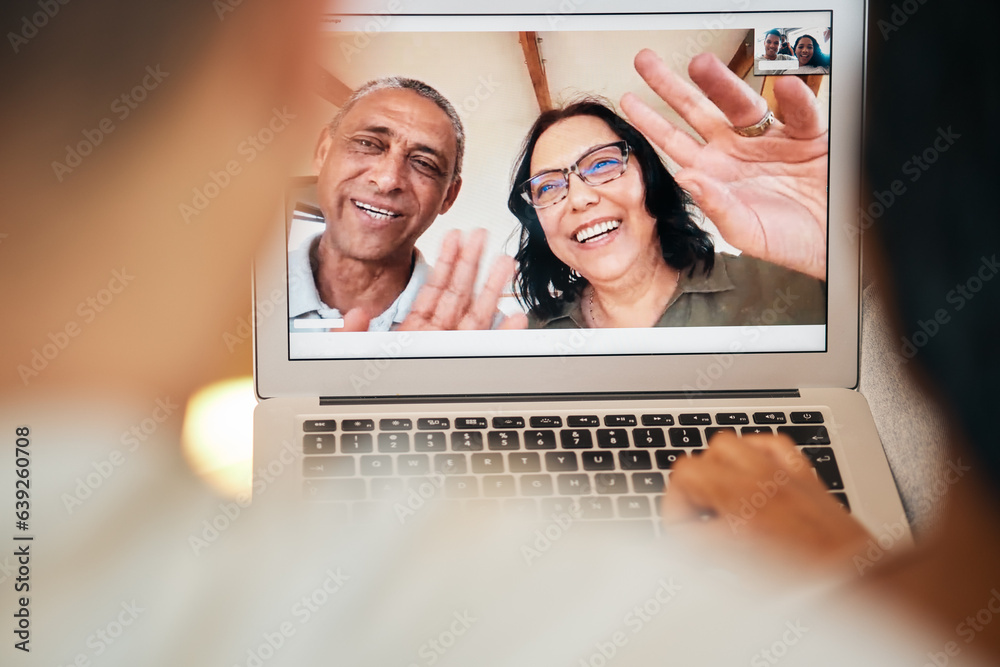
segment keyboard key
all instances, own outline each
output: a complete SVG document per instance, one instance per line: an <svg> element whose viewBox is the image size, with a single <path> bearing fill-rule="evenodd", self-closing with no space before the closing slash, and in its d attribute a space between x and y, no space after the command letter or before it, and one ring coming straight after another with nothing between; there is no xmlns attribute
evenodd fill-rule
<svg viewBox="0 0 1000 667"><path fill-rule="evenodd" d="M480 417L476 417L472 418L455 418L455 429L487 429L487 422L486 418Z"/></svg>
<svg viewBox="0 0 1000 667"><path fill-rule="evenodd" d="M398 498L403 494L404 484L402 479L394 478L385 478L381 479L371 479L371 497L377 499L393 499Z"/></svg>
<svg viewBox="0 0 1000 667"><path fill-rule="evenodd" d="M510 516L520 517L533 520L538 518L538 506L536 501L532 498L516 498L505 500L503 504L503 511Z"/></svg>
<svg viewBox="0 0 1000 667"><path fill-rule="evenodd" d="M482 433L475 431L455 431L451 433L451 447L452 451L481 451L483 448L483 442Z"/></svg>
<svg viewBox="0 0 1000 667"><path fill-rule="evenodd" d="M847 497L845 493L839 492L834 492L830 494L843 505L846 510L850 513L851 511L850 505Z"/></svg>
<svg viewBox="0 0 1000 667"><path fill-rule="evenodd" d="M447 474L465 474L467 471L467 462L465 456L461 454L439 454L434 457L434 468L436 472Z"/></svg>
<svg viewBox="0 0 1000 667"><path fill-rule="evenodd" d="M786 418L784 412L755 412L753 415L754 424L782 424L786 423Z"/></svg>
<svg viewBox="0 0 1000 667"><path fill-rule="evenodd" d="M308 434L303 436L303 454L330 454L335 452L335 436L332 434Z"/></svg>
<svg viewBox="0 0 1000 667"><path fill-rule="evenodd" d="M532 428L555 428L562 427L562 421L561 417L555 416L535 416L530 418L529 423Z"/></svg>
<svg viewBox="0 0 1000 667"><path fill-rule="evenodd" d="M705 430L706 441L710 442L714 436L720 433L730 433L736 436L736 429L732 427L708 427Z"/></svg>
<svg viewBox="0 0 1000 667"><path fill-rule="evenodd" d="M448 429L451 427L450 420L447 418L423 418L418 419L417 426L418 430L439 430Z"/></svg>
<svg viewBox="0 0 1000 667"><path fill-rule="evenodd" d="M679 460L687 456L687 454L683 451L660 450L655 452L657 468L662 469L672 469L673 465Z"/></svg>
<svg viewBox="0 0 1000 667"><path fill-rule="evenodd" d="M593 427L600 426L600 419L595 415L575 415L567 417L567 425L570 427Z"/></svg>
<svg viewBox="0 0 1000 667"><path fill-rule="evenodd" d="M360 457L360 467L362 475L392 475L392 460L390 456L384 455L370 455Z"/></svg>
<svg viewBox="0 0 1000 667"><path fill-rule="evenodd" d="M323 420L305 420L303 424L303 431L308 432L331 432L336 430L336 421L332 419L325 419Z"/></svg>
<svg viewBox="0 0 1000 667"><path fill-rule="evenodd" d="M504 472L504 466L502 454L472 454L472 471L475 473L500 473Z"/></svg>
<svg viewBox="0 0 1000 667"><path fill-rule="evenodd" d="M303 458L303 476L307 478L314 477L334 477L353 476L355 472L355 463L353 457L345 456L307 456Z"/></svg>
<svg viewBox="0 0 1000 667"><path fill-rule="evenodd" d="M627 431L624 429L598 429L597 434L598 446L604 448L623 448L628 447L629 443Z"/></svg>
<svg viewBox="0 0 1000 667"><path fill-rule="evenodd" d="M821 412L792 412L790 415L790 419L793 424L818 424L824 422L824 418Z"/></svg>
<svg viewBox="0 0 1000 667"><path fill-rule="evenodd" d="M635 416L627 414L625 415L606 415L604 419L604 425L610 427L628 427L635 426L637 422Z"/></svg>
<svg viewBox="0 0 1000 667"><path fill-rule="evenodd" d="M702 440L700 432L697 428L670 428L669 431L670 442L673 447L702 447Z"/></svg>
<svg viewBox="0 0 1000 667"><path fill-rule="evenodd" d="M646 518L651 516L650 502L647 496L624 496L617 498L618 513L621 518Z"/></svg>
<svg viewBox="0 0 1000 667"><path fill-rule="evenodd" d="M645 473L633 473L632 478L633 485L635 493L662 493L664 489L664 481L663 474L658 472L649 472Z"/></svg>
<svg viewBox="0 0 1000 667"><path fill-rule="evenodd" d="M482 479L483 493L486 497L510 497L516 494L516 485L514 476L510 475L496 475Z"/></svg>
<svg viewBox="0 0 1000 667"><path fill-rule="evenodd" d="M744 425L749 424L748 416L744 413L716 413L716 423L720 425Z"/></svg>
<svg viewBox="0 0 1000 667"><path fill-rule="evenodd" d="M446 450L446 445L445 434L440 432L428 432L424 433L418 433L414 435L414 449L418 452L441 452Z"/></svg>
<svg viewBox="0 0 1000 667"><path fill-rule="evenodd" d="M615 462L613 457L613 453L596 451L594 452L582 452L582 459L584 470L599 470L603 471L615 469Z"/></svg>
<svg viewBox="0 0 1000 667"><path fill-rule="evenodd" d="M555 435L554 431L548 430L540 430L538 431L530 431L525 433L525 448L529 450L550 449L554 449L556 445Z"/></svg>
<svg viewBox="0 0 1000 667"><path fill-rule="evenodd" d="M557 519L562 521L566 519L568 514L570 518L579 517L580 509L577 498L568 497L560 498L556 497L554 498L546 498L541 501L542 510L541 512L543 520L550 521Z"/></svg>
<svg viewBox="0 0 1000 667"><path fill-rule="evenodd" d="M409 419L389 418L391 419L380 419L379 424L379 429L382 431L406 431L412 429L412 421Z"/></svg>
<svg viewBox="0 0 1000 667"><path fill-rule="evenodd" d="M560 436L561 446L565 449L587 449L593 447L591 431L583 429L576 429L574 430L560 430Z"/></svg>
<svg viewBox="0 0 1000 667"><path fill-rule="evenodd" d="M650 453L646 451L623 451L619 453L619 459L622 469L627 470L648 470L652 469Z"/></svg>
<svg viewBox="0 0 1000 667"><path fill-rule="evenodd" d="M497 429L524 428L525 424L523 417L510 416L506 417L492 417L492 428Z"/></svg>
<svg viewBox="0 0 1000 667"><path fill-rule="evenodd" d="M536 453L518 453L508 455L508 463L510 471L518 473L531 472L541 472L540 456Z"/></svg>
<svg viewBox="0 0 1000 667"><path fill-rule="evenodd" d="M347 431L355 432L358 431L374 431L374 421L371 419L356 419L354 420L344 420L342 423L342 430Z"/></svg>
<svg viewBox="0 0 1000 667"><path fill-rule="evenodd" d="M668 414L644 414L641 418L642 424L645 426L670 426L674 425L674 421L672 415Z"/></svg>
<svg viewBox="0 0 1000 667"><path fill-rule="evenodd" d="M368 433L353 433L349 434L345 433L341 438L341 453L348 454L371 453L373 449L372 435Z"/></svg>
<svg viewBox="0 0 1000 667"><path fill-rule="evenodd" d="M591 493L590 482L589 476L585 474L563 474L557 476L557 481L559 493L563 495L585 495Z"/></svg>
<svg viewBox="0 0 1000 667"><path fill-rule="evenodd" d="M351 479L315 479L305 480L304 487L305 495L308 499L318 501L330 501L361 500L366 497L365 480L358 478Z"/></svg>
<svg viewBox="0 0 1000 667"><path fill-rule="evenodd" d="M812 463L819 477L826 485L829 490L836 491L844 491L844 485L839 470L834 453L831 448L825 447L803 447L801 451Z"/></svg>
<svg viewBox="0 0 1000 667"><path fill-rule="evenodd" d="M409 435L406 433L380 433L378 437L378 448L380 452L393 453L403 453L408 452L410 448L409 441Z"/></svg>
<svg viewBox="0 0 1000 667"><path fill-rule="evenodd" d="M830 444L830 439L826 427L822 425L807 425L803 426L779 426L777 430L779 434L787 434L796 444L805 445L817 445Z"/></svg>
<svg viewBox="0 0 1000 667"><path fill-rule="evenodd" d="M548 452L545 454L546 470L555 472L574 471L578 470L578 466L576 454L572 452Z"/></svg>
<svg viewBox="0 0 1000 667"><path fill-rule="evenodd" d="M683 426L711 425L712 422L711 415L707 413L690 413L679 415L679 424Z"/></svg>
<svg viewBox="0 0 1000 667"><path fill-rule="evenodd" d="M495 451L505 451L516 450L520 448L520 439L517 431L491 431L487 433L488 449Z"/></svg>
<svg viewBox="0 0 1000 667"><path fill-rule="evenodd" d="M545 474L538 475L525 475L520 478L520 482L521 494L527 496L548 496L553 494L553 484L550 476Z"/></svg>
<svg viewBox="0 0 1000 667"><path fill-rule="evenodd" d="M588 496L580 499L581 518L590 520L597 519L608 519L613 518L612 499L592 496Z"/></svg>
<svg viewBox="0 0 1000 667"><path fill-rule="evenodd" d="M772 428L767 426L749 426L741 428L741 435L754 435L765 434L769 435L773 434Z"/></svg>
<svg viewBox="0 0 1000 667"><path fill-rule="evenodd" d="M430 473L430 462L428 457L423 454L415 454L413 455L402 455L398 457L397 462L398 473L401 475L425 475Z"/></svg>
<svg viewBox="0 0 1000 667"><path fill-rule="evenodd" d="M666 444L662 428L636 428L631 431L636 447L665 447Z"/></svg>
<svg viewBox="0 0 1000 667"><path fill-rule="evenodd" d="M594 486L597 493L602 494L619 494L628 492L627 479L625 474L621 473L596 473L594 480Z"/></svg>
<svg viewBox="0 0 1000 667"><path fill-rule="evenodd" d="M470 476L453 476L445 479L444 486L446 497L451 498L474 498L479 496L479 492L477 478Z"/></svg>

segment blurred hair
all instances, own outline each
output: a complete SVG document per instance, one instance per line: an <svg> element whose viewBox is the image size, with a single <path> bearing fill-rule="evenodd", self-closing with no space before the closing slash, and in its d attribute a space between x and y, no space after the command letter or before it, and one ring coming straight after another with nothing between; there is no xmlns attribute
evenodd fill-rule
<svg viewBox="0 0 1000 667"><path fill-rule="evenodd" d="M521 223L519 250L516 255L520 267L516 280L519 301L539 317L548 317L558 311L561 302L574 300L588 283L558 259L549 248L535 210L521 195L520 186L531 177L530 164L535 146L544 132L562 120L577 116L591 116L602 120L619 137L627 142L630 148L630 159L639 168L644 186L646 211L657 221L657 231L663 257L669 266L679 270L688 269L693 273L696 263L701 261L706 274L712 270L714 259L714 246L710 235L696 225L689 211L692 205L689 195L680 188L653 147L638 130L618 115L605 100L587 96L562 108L543 112L532 126L525 140L514 169L508 207Z"/></svg>

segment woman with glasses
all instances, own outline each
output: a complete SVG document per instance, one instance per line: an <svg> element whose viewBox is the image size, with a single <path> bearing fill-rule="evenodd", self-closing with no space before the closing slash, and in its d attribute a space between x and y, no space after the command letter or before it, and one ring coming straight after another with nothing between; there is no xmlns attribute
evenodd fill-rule
<svg viewBox="0 0 1000 667"><path fill-rule="evenodd" d="M540 328L579 328L801 324L823 323L825 316L825 286L820 279L744 254L740 256L716 253L711 235L697 225L693 217L691 197L677 184L647 138L600 99L587 98L560 109L544 112L531 127L516 168L508 206L521 223L517 295L528 311L530 326Z"/></svg>

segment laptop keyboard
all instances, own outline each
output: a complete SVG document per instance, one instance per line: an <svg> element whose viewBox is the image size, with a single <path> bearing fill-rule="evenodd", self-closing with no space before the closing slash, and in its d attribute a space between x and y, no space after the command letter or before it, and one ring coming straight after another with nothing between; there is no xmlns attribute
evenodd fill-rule
<svg viewBox="0 0 1000 667"><path fill-rule="evenodd" d="M365 418L308 418L301 420L304 496L309 501L332 503L332 510L351 520L394 506L402 520L431 497L456 501L472 511L506 511L529 517L544 518L564 512L581 519L652 519L658 516L661 497L669 482L670 470L679 459L703 453L713 435L727 430L738 435L781 433L792 438L832 494L849 510L849 504L822 411L787 410L735 412L664 412L600 414L563 414Z"/></svg>

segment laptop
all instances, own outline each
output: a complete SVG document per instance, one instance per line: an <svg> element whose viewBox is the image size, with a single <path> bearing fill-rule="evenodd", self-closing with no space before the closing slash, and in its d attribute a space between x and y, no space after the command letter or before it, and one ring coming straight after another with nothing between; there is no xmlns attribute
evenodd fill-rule
<svg viewBox="0 0 1000 667"><path fill-rule="evenodd" d="M632 58L648 47L685 79L691 57L710 51L768 100L777 77L793 75L798 62L785 58L780 69L766 64L765 40L774 29L790 44L806 34L830 59L805 78L829 124L827 270L820 321L777 323L765 315L739 325L455 331L342 331L337 317L298 318L297 295L311 276L296 269L326 225L310 162L312 147L303 147L303 172L292 181L254 267L254 371L258 403L254 419L255 493L280 479L305 502L329 503L330 512L351 520L390 507L402 521L430 496L486 512L505 509L540 519L565 511L586 520L656 523L659 503L676 460L702 452L715 431L787 433L801 447L830 491L876 535L893 525L910 532L869 408L859 392L861 151L867 5L859 0L756 1L750 0L685 0L674 2L574 0L468 4L455 0L393 0L387 4L343 1L324 19L322 103L331 119L348 93L382 75L410 77L426 82L452 101L467 136L462 188L451 210L437 218L415 243L420 256L433 267L447 231L486 228L490 234L478 280L481 286L493 257L517 251L520 225L506 207L517 152L543 104L561 105L583 94L599 95L617 105L622 94L630 90L682 129L689 126L636 75ZM721 254L742 254L719 234L708 216L699 217ZM524 312L511 285L497 305L502 314Z"/></svg>

